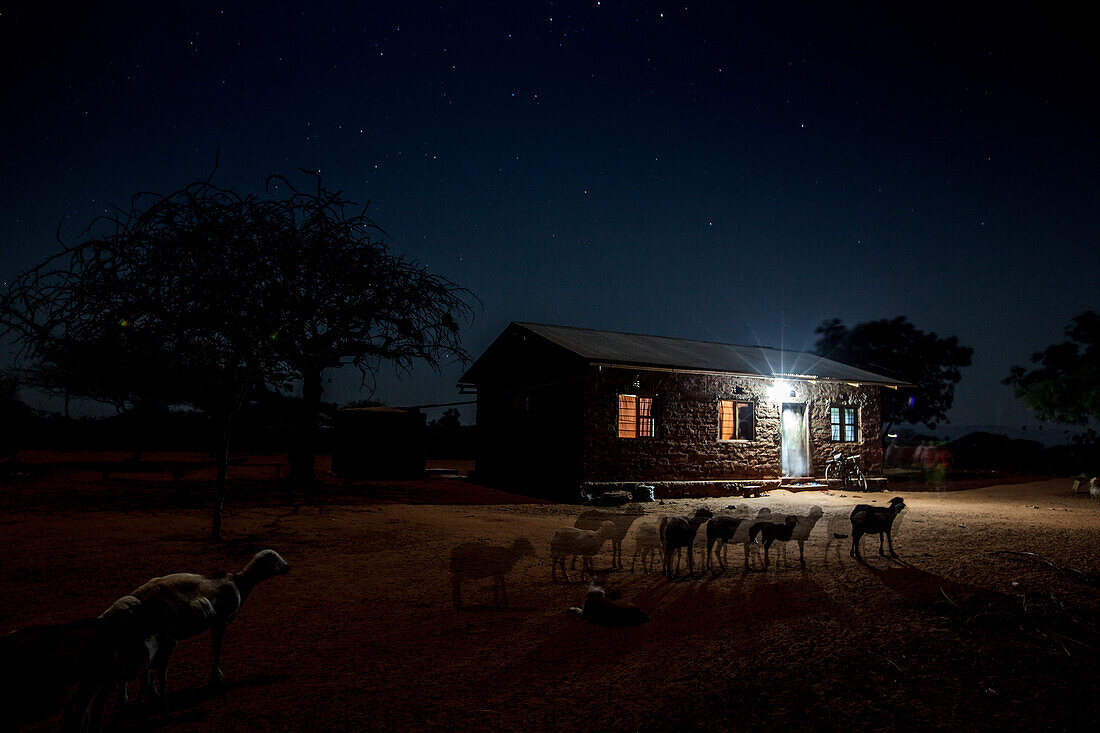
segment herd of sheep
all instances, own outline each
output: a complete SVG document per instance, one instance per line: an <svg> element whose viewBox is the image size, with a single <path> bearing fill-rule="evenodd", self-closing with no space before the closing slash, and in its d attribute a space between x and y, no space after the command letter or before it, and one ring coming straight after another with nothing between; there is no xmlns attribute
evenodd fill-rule
<svg viewBox="0 0 1100 733"><path fill-rule="evenodd" d="M7 670L20 670L19 675L0 687L0 708L8 725L20 726L63 711L66 730L98 731L107 699L118 690L120 712L126 703L128 683L139 679L144 694L160 702L164 715L168 715L167 670L170 658L180 641L209 630L213 647L211 682L221 684L220 654L224 633L257 583L288 572L290 566L272 549L257 553L241 572L206 575L180 573L154 578L113 603L100 616L64 624L34 626L0 637L0 664ZM804 515L773 515L769 510L729 507L717 515L703 507L688 515L663 516L639 522L646 514L636 508L617 511L594 509L581 513L572 526L557 529L550 540L551 580L567 582L578 558L582 560L582 573L592 578L582 606L568 611L592 623L610 626L636 626L650 620L645 612L595 583L594 558L609 541L611 546L611 569L625 569L622 544L633 526L635 543L630 570L649 572L659 556L665 577L679 576L681 556L686 549L688 574L695 576L694 545L702 527L706 545L705 571L725 572L728 545L743 545L745 570L751 569L753 547L762 548L764 570L770 566L772 546L784 557L788 543L798 543L800 564L805 564L804 545L824 513L815 505ZM494 603L508 605L504 579L521 558L537 555L531 541L521 537L505 547L470 541L451 550L452 597L455 607L462 606L462 586L466 581L492 578ZM895 498L885 507L859 504L846 516L832 516L827 523L828 543L851 537L850 555L859 559L862 536L879 534L881 555L886 541L893 558L892 532L905 505L901 498Z"/></svg>
<svg viewBox="0 0 1100 733"><path fill-rule="evenodd" d="M62 712L65 730L98 731L107 699L118 689L120 711L126 700L129 681L140 679L142 692L158 699L164 712L168 714L166 675L170 658L180 641L209 630L213 642L212 684L221 684L220 656L223 634L257 584L289 571L289 566L275 550L264 550L256 554L241 572L206 575L179 573L154 578L112 604L102 615L65 624L32 626L0 637L0 663L7 672L19 671L0 688L1 728L18 727Z"/></svg>
<svg viewBox="0 0 1100 733"><path fill-rule="evenodd" d="M634 550L630 570L648 572L660 557L663 575L671 579L679 575L681 556L686 549L688 575L695 576L694 545L703 526L706 544L705 571L725 572L728 544L743 545L745 571L751 570L753 548L762 548L764 570L770 566L772 546L785 559L787 543L798 544L800 565L805 565L804 545L825 513L816 505L804 515L773 515L767 507L756 510L731 506L718 515L703 507L689 515L672 515L637 523L647 514L635 508L618 511L594 509L580 513L573 526L557 528L550 541L551 582L569 581L568 569L575 569L577 558L582 560L581 574L595 578L594 558L609 541L611 546L611 570L624 569L621 545L634 526ZM521 557L536 555L530 540L521 537L509 546L496 546L478 542L466 543L452 549L450 564L454 605L461 607L461 584L470 579L493 578L494 602L506 604L505 577ZM850 556L861 560L860 543L864 535L879 535L881 556L885 554L884 542L888 544L890 557L896 557L891 536L905 507L903 499L895 496L885 508L861 503L848 513L835 515L827 522L826 554L831 544L851 537ZM584 608L570 608L572 613L595 622L611 625L636 625L645 613L608 595L606 590L593 584L589 588Z"/></svg>

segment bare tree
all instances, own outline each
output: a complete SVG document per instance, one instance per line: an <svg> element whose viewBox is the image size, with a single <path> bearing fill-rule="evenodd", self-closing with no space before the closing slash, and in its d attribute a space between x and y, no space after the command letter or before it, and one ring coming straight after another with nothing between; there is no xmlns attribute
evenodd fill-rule
<svg viewBox="0 0 1100 733"><path fill-rule="evenodd" d="M264 299L273 277L265 243L259 235L257 199L212 184L208 178L167 195L142 193L133 197L130 208L96 219L83 234L79 244L69 246L14 279L0 301L0 326L19 344L21 357L39 374L43 384L121 405L147 399L191 404L215 416L220 431L214 440L217 471L212 537L220 539L228 479L228 453L235 420L250 389L259 382L277 382L283 377L273 351L281 324Z"/></svg>
<svg viewBox="0 0 1100 733"><path fill-rule="evenodd" d="M353 364L369 383L384 361L400 373L407 373L417 361L438 369L445 361L466 361L459 334L459 323L472 321L471 294L448 279L431 273L419 263L389 252L385 234L366 214L367 209L324 187L318 175L308 191L300 189L283 176L268 179L269 199L257 203L273 271L266 302L283 324L275 344L279 360L301 381L303 401L290 461L292 481L309 486L315 479L316 425L322 402L324 370Z"/></svg>

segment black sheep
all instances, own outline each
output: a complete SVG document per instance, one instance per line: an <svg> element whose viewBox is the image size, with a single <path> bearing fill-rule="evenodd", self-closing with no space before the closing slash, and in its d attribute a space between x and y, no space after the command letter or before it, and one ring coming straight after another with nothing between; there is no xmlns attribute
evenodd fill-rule
<svg viewBox="0 0 1100 733"><path fill-rule="evenodd" d="M893 548L891 532L895 519L905 507L904 500L900 497L894 497L887 507L877 507L865 504L857 505L853 510L850 516L852 527L852 545L849 556L862 559L860 552L859 545L862 536L868 534L878 534L880 538L880 555L884 555L883 548L883 534L888 542L891 557L898 557Z"/></svg>
<svg viewBox="0 0 1100 733"><path fill-rule="evenodd" d="M798 524L799 518L794 515L788 515L784 523L765 522L758 522L752 525L749 532L749 543L756 542L764 546L764 567L767 568L769 564L768 550L775 541L787 542L791 540L794 530ZM748 566L748 544L746 544L746 569Z"/></svg>

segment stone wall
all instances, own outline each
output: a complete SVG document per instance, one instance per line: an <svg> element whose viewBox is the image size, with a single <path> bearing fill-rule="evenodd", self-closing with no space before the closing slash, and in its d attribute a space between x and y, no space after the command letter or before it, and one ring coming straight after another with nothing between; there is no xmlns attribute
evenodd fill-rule
<svg viewBox="0 0 1100 733"><path fill-rule="evenodd" d="M614 367L591 367L590 378L584 380L583 472L585 481L643 481L719 479L777 478L781 475L780 440L780 404L768 393L773 383L770 379L638 370ZM780 402L808 404L812 474L823 477L825 460L837 452L862 454L861 464L868 475L882 475L881 413L878 387L795 380L787 380L795 396L784 395ZM654 438L618 438L618 394L655 396L658 435ZM719 399L755 402L755 438L749 441L719 441ZM829 407L835 403L859 405L859 441L836 443L830 441Z"/></svg>

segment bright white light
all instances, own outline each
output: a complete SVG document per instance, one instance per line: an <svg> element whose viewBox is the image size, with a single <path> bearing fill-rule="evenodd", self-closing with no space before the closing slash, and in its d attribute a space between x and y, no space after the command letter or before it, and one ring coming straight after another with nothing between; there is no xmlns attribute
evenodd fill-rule
<svg viewBox="0 0 1100 733"><path fill-rule="evenodd" d="M787 399L792 391L789 384L784 380L776 379L773 383L769 390L769 395L774 403L780 403Z"/></svg>

